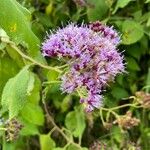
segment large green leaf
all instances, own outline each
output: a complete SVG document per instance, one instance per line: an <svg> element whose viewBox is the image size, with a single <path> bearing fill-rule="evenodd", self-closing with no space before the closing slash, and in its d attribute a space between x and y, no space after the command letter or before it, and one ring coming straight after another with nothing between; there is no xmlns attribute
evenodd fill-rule
<svg viewBox="0 0 150 150"><path fill-rule="evenodd" d="M18 115L19 111L23 108L27 100L27 90L29 93L28 89L30 76L32 76L34 75L30 73L28 69L29 69L29 66L25 66L16 76L8 80L8 81L5 86L3 90L2 97L2 102L1 102L3 107L9 110L9 118L12 118Z"/></svg>
<svg viewBox="0 0 150 150"><path fill-rule="evenodd" d="M53 149L55 146L56 145L54 141L50 136L49 134L42 134L44 135L40 135L40 142L41 150L53 150Z"/></svg>
<svg viewBox="0 0 150 150"><path fill-rule="evenodd" d="M20 118L20 121L23 126L22 130L20 131L20 135L26 136L29 135L38 135L39 133L37 125L31 123L27 121L22 118Z"/></svg>
<svg viewBox="0 0 150 150"><path fill-rule="evenodd" d="M82 111L81 107L77 107L76 106L75 111L69 112L66 117L65 122L66 127L70 130L71 130L74 136L77 137L82 137L82 135L86 126L85 122L85 118L83 110Z"/></svg>
<svg viewBox="0 0 150 150"><path fill-rule="evenodd" d="M19 69L15 61L14 61L8 57L2 57L4 58L0 58L0 98L1 96L1 95L3 88L8 80L10 78L16 75L19 70Z"/></svg>
<svg viewBox="0 0 150 150"><path fill-rule="evenodd" d="M21 43L26 46L29 54L36 59L43 61L42 57L41 56L39 48L40 42L39 40L32 31L30 27L29 21L29 12L15 0L0 0L0 19L1 17L0 25L7 33L13 40L14 42ZM7 14L7 18L6 16Z"/></svg>
<svg viewBox="0 0 150 150"><path fill-rule="evenodd" d="M94 5L93 7L89 7L87 10L88 19L91 21L101 20L104 19L104 15L105 16L107 12L109 7L107 5L105 1L106 0L90 0L90 3Z"/></svg>
<svg viewBox="0 0 150 150"><path fill-rule="evenodd" d="M138 23L133 21L127 20L125 21L124 21L122 26L123 38L122 36L123 42L122 40L123 44L128 44L126 45L134 43L141 39L144 34L142 26Z"/></svg>
<svg viewBox="0 0 150 150"><path fill-rule="evenodd" d="M33 104L31 103L27 103L24 107L21 112L22 116L22 118L31 123L37 125L43 125L44 121L44 115L42 110L40 106L38 105Z"/></svg>

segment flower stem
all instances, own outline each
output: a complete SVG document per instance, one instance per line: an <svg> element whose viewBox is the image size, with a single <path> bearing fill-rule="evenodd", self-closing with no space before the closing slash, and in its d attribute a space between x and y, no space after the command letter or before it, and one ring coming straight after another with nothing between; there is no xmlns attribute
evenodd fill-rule
<svg viewBox="0 0 150 150"><path fill-rule="evenodd" d="M10 41L6 43L8 44L20 55L24 58L28 60L41 67L45 69L52 70L53 70L60 73L63 72L59 69L57 68L59 67L52 67L42 64L38 62L32 58L24 54L15 44L16 43L14 43Z"/></svg>

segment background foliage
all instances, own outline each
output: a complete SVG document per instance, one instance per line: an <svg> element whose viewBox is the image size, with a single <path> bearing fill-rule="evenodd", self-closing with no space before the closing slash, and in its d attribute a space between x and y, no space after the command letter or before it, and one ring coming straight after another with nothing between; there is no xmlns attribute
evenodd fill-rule
<svg viewBox="0 0 150 150"><path fill-rule="evenodd" d="M84 2L83 0L32 0L0 0L0 98L0 144L2 149L7 150L63 150L76 150L80 149L85 150L89 149L94 150L109 149L118 150L122 149L127 150L136 150L140 149L145 150L150 150L150 116L148 108L122 107L124 108L114 111L120 115L124 115L129 109L140 121L139 125L129 130L122 130L119 126L114 125L107 130L103 121L103 117L108 117L105 115L110 115L112 108L127 104L131 104L136 97L130 97L138 91L150 92L150 4L150 0L89 0ZM104 105L108 110L108 114L101 110L97 110L92 113L85 113L79 103L79 98L77 94L69 95L63 94L59 89L59 82L52 82L57 80L60 73L56 66L61 65L54 60L45 59L41 56L40 47L41 43L46 35L46 31L52 30L65 25L69 22L87 23L98 20L111 26L112 24L119 31L122 36L122 42L119 47L121 51L124 51L127 74L118 76L115 83L111 85L104 94ZM113 115L108 121L112 123L114 119ZM150 96L147 101L150 106Z"/></svg>

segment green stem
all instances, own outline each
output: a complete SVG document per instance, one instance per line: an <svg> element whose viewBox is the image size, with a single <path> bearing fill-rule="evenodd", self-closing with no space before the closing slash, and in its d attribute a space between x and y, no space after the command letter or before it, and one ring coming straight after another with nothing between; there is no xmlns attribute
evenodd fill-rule
<svg viewBox="0 0 150 150"><path fill-rule="evenodd" d="M5 131L8 129L0 127L0 130Z"/></svg>
<svg viewBox="0 0 150 150"><path fill-rule="evenodd" d="M41 67L45 69L52 70L53 70L57 72L61 73L62 71L56 67L52 67L42 64L38 62L32 58L24 54L15 44L16 43L14 43L10 41L6 43L8 44L20 55L24 58L28 60Z"/></svg>
<svg viewBox="0 0 150 150"><path fill-rule="evenodd" d="M105 122L103 116L103 111L102 113L103 109L101 107L100 112L100 117L103 125L105 125Z"/></svg>
<svg viewBox="0 0 150 150"><path fill-rule="evenodd" d="M133 107L137 108L141 107L133 104L125 104L123 105L111 108L111 110L114 110L126 107Z"/></svg>
<svg viewBox="0 0 150 150"><path fill-rule="evenodd" d="M52 124L54 128L52 129L55 129L57 131L66 139L67 143L69 143L73 145L74 145L80 149L78 150L81 150L82 149L80 145L76 143L71 139L69 139L65 133L64 134L63 129L59 128L54 121L54 120L50 114L48 110L45 102L43 102L45 111L47 115L48 119Z"/></svg>

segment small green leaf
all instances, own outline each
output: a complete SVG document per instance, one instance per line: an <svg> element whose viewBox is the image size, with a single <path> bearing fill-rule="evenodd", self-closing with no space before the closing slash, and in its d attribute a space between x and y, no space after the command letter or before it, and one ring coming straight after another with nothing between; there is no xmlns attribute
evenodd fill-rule
<svg viewBox="0 0 150 150"><path fill-rule="evenodd" d="M116 86L114 87L113 87L112 91L112 95L116 98L118 99L125 98L129 96L128 92L123 88Z"/></svg>
<svg viewBox="0 0 150 150"><path fill-rule="evenodd" d="M86 126L85 122L85 118L83 110L79 107L77 108L76 106L75 111L69 112L66 117L65 122L66 127L70 130L71 130L71 131L75 137L82 137L82 135Z"/></svg>
<svg viewBox="0 0 150 150"><path fill-rule="evenodd" d="M43 125L44 123L44 115L41 107L37 105L35 105L31 103L27 103L24 107L21 112L22 116L22 118L31 123L37 125Z"/></svg>
<svg viewBox="0 0 150 150"><path fill-rule="evenodd" d="M117 3L115 9L114 8L113 14L115 14L115 13L119 8L123 8L128 5L128 3L132 0L117 0Z"/></svg>
<svg viewBox="0 0 150 150"><path fill-rule="evenodd" d="M27 95L31 95L31 91L32 91L34 87L35 77L34 79L34 74L32 73L30 73L29 78L27 91Z"/></svg>
<svg viewBox="0 0 150 150"><path fill-rule="evenodd" d="M123 136L119 127L113 126L112 131L111 131L113 136L110 138L115 139L118 143L122 143L120 142L123 141Z"/></svg>
<svg viewBox="0 0 150 150"><path fill-rule="evenodd" d="M139 65L138 64L135 59L134 59L130 57L128 57L127 59L126 57L127 63L128 70L129 69L135 71L139 71L140 69Z"/></svg>
<svg viewBox="0 0 150 150"><path fill-rule="evenodd" d="M13 117L17 116L20 111L24 106L26 102L27 98L27 92L28 84L30 76L30 72L28 71L29 67L30 66L26 66L13 78L9 79L5 86L3 90L2 97L2 106L7 109L9 110L9 118L13 118Z"/></svg>
<svg viewBox="0 0 150 150"><path fill-rule="evenodd" d="M35 81L34 82L34 86L31 93L30 94L29 96L28 94L28 98L27 98L29 102L34 104L37 105L39 104L40 97L41 83L39 79L36 75L34 75Z"/></svg>
<svg viewBox="0 0 150 150"><path fill-rule="evenodd" d="M71 102L72 97L70 96L72 95L67 95L63 100L61 104L61 108L62 112L63 112L67 111Z"/></svg>
<svg viewBox="0 0 150 150"><path fill-rule="evenodd" d="M48 81L54 81L58 80L59 73L53 70L52 70L48 72L47 75Z"/></svg>
<svg viewBox="0 0 150 150"><path fill-rule="evenodd" d="M54 141L50 136L49 134L43 134L41 135L40 136L40 142L41 150L53 150L53 149L55 146L56 145Z"/></svg>
<svg viewBox="0 0 150 150"><path fill-rule="evenodd" d="M127 20L123 22L122 28L123 36L122 35L123 42L121 43L128 45L128 44L132 44L140 40L144 34L143 29L143 27L138 23L133 21Z"/></svg>
<svg viewBox="0 0 150 150"><path fill-rule="evenodd" d="M90 6L87 10L88 19L91 21L101 20L104 19L104 15L105 16L107 12L109 7L107 5L105 1L106 0L90 0L90 3L94 5L94 6L90 8Z"/></svg>

